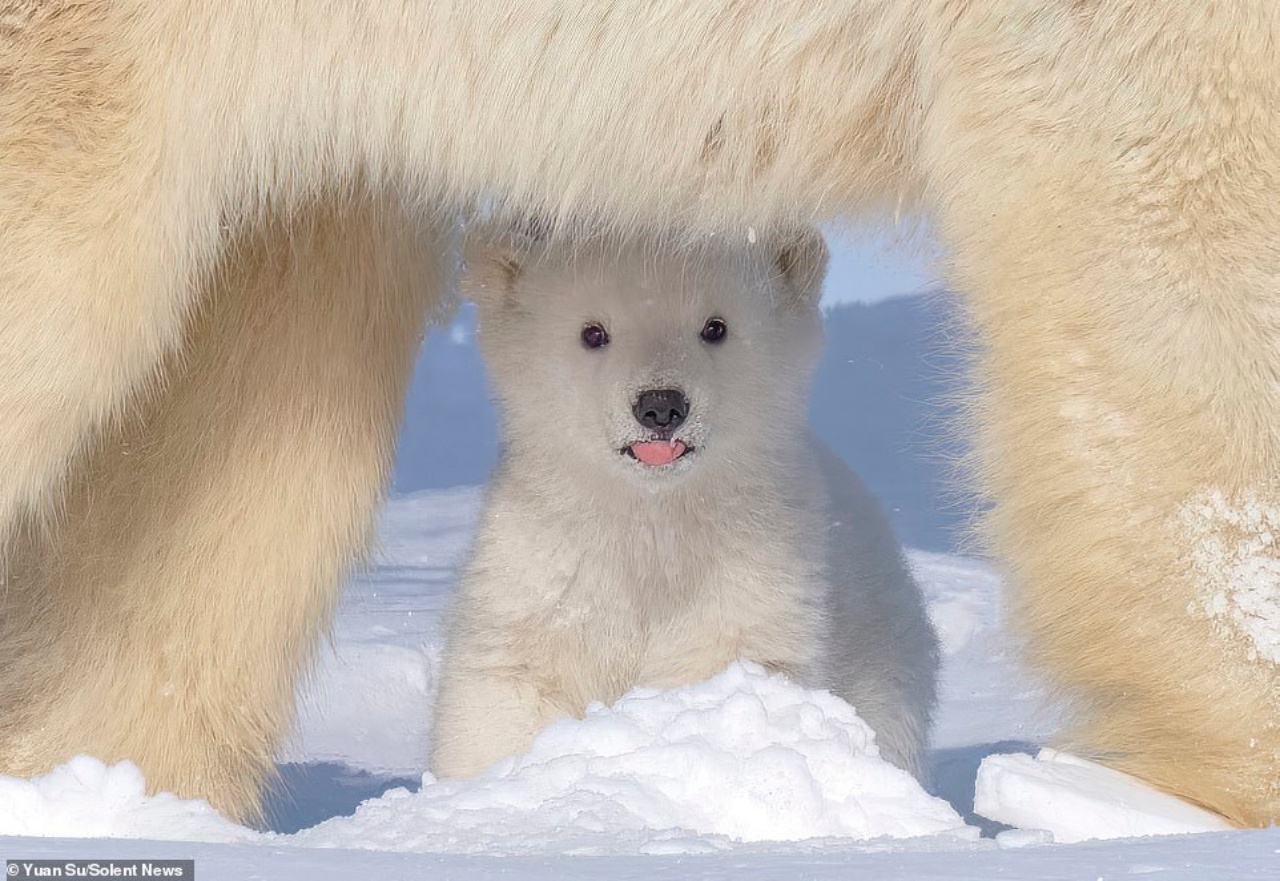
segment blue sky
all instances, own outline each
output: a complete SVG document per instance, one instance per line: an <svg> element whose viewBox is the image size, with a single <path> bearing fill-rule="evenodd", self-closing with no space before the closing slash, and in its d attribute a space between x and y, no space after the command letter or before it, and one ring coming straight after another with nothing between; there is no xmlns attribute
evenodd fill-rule
<svg viewBox="0 0 1280 881"><path fill-rule="evenodd" d="M926 233L887 231L853 231L824 229L831 253L831 257L823 297L823 304L828 306L851 301L874 302L895 296L917 293L934 288L939 284L931 263L935 250Z"/></svg>

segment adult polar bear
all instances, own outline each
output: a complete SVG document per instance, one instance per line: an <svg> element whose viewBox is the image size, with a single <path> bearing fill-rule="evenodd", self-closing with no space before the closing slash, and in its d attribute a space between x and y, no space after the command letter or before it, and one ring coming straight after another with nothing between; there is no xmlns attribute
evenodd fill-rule
<svg viewBox="0 0 1280 881"><path fill-rule="evenodd" d="M1080 708L1079 744L1114 764L1248 824L1280 819L1275 530L1280 504L1280 182L1280 7L1271 0L1159 5L1132 0L794 0L787 2L648 0L273 3L268 0L0 0L0 517L7 543L0 684L0 770L33 774L78 751L138 760L153 786L206 797L231 814L251 815L276 742L290 724L293 691L346 568L362 549L384 478L420 315L452 289L451 212L499 192L513 209L593 217L623 231L664 224L739 235L858 210L927 211L949 250L949 282L964 294L980 336L979 474L995 503L986 530L1007 568L1032 659Z"/></svg>

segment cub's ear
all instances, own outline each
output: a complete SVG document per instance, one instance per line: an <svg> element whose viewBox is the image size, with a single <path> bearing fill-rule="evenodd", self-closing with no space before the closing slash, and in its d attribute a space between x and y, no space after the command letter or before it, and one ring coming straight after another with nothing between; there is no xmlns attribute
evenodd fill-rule
<svg viewBox="0 0 1280 881"><path fill-rule="evenodd" d="M548 225L535 217L527 217L500 227L487 226L470 229L467 234L463 255L465 267L461 283L461 295L481 305L496 307L513 304L515 283L526 263L548 238L550 231Z"/></svg>
<svg viewBox="0 0 1280 881"><path fill-rule="evenodd" d="M828 261L828 250L819 231L812 227L807 227L782 239L782 243L777 252L775 260L784 287L790 295L790 302L804 306L816 305L820 296Z"/></svg>
<svg viewBox="0 0 1280 881"><path fill-rule="evenodd" d="M461 295L480 306L498 308L514 297L514 285L523 264L523 257L494 242L474 239L469 236L464 249L464 267L460 284Z"/></svg>

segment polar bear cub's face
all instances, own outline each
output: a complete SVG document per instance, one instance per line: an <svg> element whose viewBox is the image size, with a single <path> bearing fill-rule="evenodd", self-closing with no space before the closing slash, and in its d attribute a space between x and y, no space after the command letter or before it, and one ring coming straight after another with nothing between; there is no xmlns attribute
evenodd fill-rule
<svg viewBox="0 0 1280 881"><path fill-rule="evenodd" d="M577 472L601 469L652 486L776 458L804 439L809 381L822 340L817 301L827 253L818 234L808 231L777 246L711 244L674 250L643 241L480 249L469 252L465 291L479 304L479 339L501 406L507 467L565 466Z"/></svg>

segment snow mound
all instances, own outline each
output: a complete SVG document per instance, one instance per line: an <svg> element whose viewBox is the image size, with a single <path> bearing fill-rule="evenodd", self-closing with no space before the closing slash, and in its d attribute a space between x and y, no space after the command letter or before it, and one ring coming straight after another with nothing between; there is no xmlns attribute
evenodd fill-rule
<svg viewBox="0 0 1280 881"><path fill-rule="evenodd" d="M1093 839L1113 839L1226 830L1235 828L1221 817L1155 789L1127 774L1063 753L1044 748L1035 758L1025 755L999 755L986 758L979 769L975 794L975 811L982 816L1023 829L1047 830L1058 843L1072 843Z"/></svg>
<svg viewBox="0 0 1280 881"><path fill-rule="evenodd" d="M0 835L75 838L146 838L156 840L195 840L244 843L257 837L255 833L222 817L207 802L186 800L172 794L146 795L143 775L135 765L126 761L110 766L88 756L79 756L40 777L29 779L0 776Z"/></svg>
<svg viewBox="0 0 1280 881"><path fill-rule="evenodd" d="M723 849L733 842L792 841L814 838L870 839L932 836L977 837L946 802L926 794L912 776L880 759L872 731L848 704L826 692L804 690L751 664L741 663L708 681L674 691L634 690L611 708L593 704L582 719L564 719L546 728L523 757L504 760L473 781L437 781L428 775L417 795L398 789L361 806L353 817L336 818L297 834L296 843L331 847L497 853L668 853Z"/></svg>

